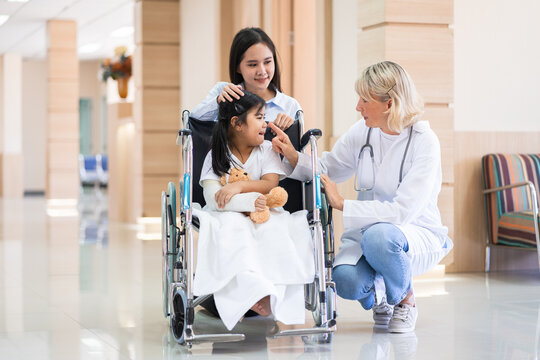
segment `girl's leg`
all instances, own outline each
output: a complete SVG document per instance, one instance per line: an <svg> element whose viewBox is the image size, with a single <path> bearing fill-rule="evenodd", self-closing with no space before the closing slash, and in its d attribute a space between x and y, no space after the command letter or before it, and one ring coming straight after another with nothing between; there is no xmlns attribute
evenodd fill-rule
<svg viewBox="0 0 540 360"><path fill-rule="evenodd" d="M381 274L384 280L386 289L387 301L390 305L395 305L401 302L407 295L411 289L411 263L406 253L408 250L408 243L404 234L394 225L387 223L377 223L365 230L362 238L361 245L367 262L376 272Z"/></svg>
<svg viewBox="0 0 540 360"><path fill-rule="evenodd" d="M361 303L362 307L368 310L374 306L375 300L374 281L376 273L373 268L369 265L364 256L362 256L359 260L356 265L338 265L333 270L333 279L336 285L337 294L343 298L351 300L357 300Z"/></svg>

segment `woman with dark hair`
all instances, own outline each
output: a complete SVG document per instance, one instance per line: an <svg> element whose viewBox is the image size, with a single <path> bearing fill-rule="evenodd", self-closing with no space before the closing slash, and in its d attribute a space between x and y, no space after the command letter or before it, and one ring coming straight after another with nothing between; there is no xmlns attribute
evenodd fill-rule
<svg viewBox="0 0 540 360"><path fill-rule="evenodd" d="M217 83L207 96L204 101L194 108L191 115L200 120L216 121L218 114L218 104L222 102L240 98L247 91L257 95L264 99L266 103L266 120L273 123L281 129L287 129L293 122L297 111L302 109L299 104L294 98L281 93L280 71L275 47L269 36L261 28L244 28L237 33L233 40L230 51L229 64L229 74L231 83L221 82Z"/></svg>
<svg viewBox="0 0 540 360"><path fill-rule="evenodd" d="M266 198L262 196L278 185L279 178L284 175L279 155L272 150L272 143L263 139L268 124L264 121L265 103L262 98L246 91L243 96L230 102L221 102L219 106L219 119L214 128L212 147L203 164L200 180L206 202L204 210L193 209L200 221L197 266L194 284L194 294L198 296L213 294L218 314L229 330L250 310L262 316L274 315L275 319L287 324L296 324L305 322L303 284L313 281L314 273L313 252L309 227L305 211L290 214L282 209L271 209L269 221L256 225L243 213L266 210ZM223 175L227 177L233 167L240 169L250 175L251 179L224 184L220 182Z"/></svg>

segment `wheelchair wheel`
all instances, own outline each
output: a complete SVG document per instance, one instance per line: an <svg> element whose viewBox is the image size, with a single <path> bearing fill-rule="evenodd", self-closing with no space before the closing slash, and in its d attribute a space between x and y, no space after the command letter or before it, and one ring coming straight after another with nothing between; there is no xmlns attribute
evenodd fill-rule
<svg viewBox="0 0 540 360"><path fill-rule="evenodd" d="M170 315L169 297L169 293L171 278L171 273L170 269L171 263L169 260L168 251L168 228L167 207L168 203L167 198L167 194L162 190L161 201L161 226L162 248L162 289L163 309L163 313L165 318Z"/></svg>
<svg viewBox="0 0 540 360"><path fill-rule="evenodd" d="M335 320L336 314L335 294L336 294L335 290L332 285L328 285L326 289L326 304L325 302L327 313L327 321ZM318 327L322 325L321 318L321 304L318 296L319 290L318 291L319 286L317 280L309 286L313 286L313 290L317 296L315 296L314 301L312 313L315 323Z"/></svg>
<svg viewBox="0 0 540 360"><path fill-rule="evenodd" d="M163 250L162 259L162 285L163 307L163 312L165 317L169 316L171 308L169 297L170 286L174 279L174 265L176 261L177 247L176 209L176 193L174 183L170 182L168 185L168 193L162 192L161 207L161 218L162 246Z"/></svg>
<svg viewBox="0 0 540 360"><path fill-rule="evenodd" d="M181 344L185 344L185 335L187 324L185 317L187 313L187 299L185 291L183 287L176 287L174 291L170 320L170 327L175 341Z"/></svg>

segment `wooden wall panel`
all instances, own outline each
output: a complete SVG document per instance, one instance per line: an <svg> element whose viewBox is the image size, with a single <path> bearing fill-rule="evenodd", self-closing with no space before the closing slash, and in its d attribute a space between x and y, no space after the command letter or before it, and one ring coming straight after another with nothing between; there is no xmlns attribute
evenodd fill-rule
<svg viewBox="0 0 540 360"><path fill-rule="evenodd" d="M168 181L179 177L179 159L180 149L176 144L176 133L179 127L180 109L180 50L179 1L155 1L141 0L136 5L135 23L136 33L135 37L136 47L134 58L134 72L136 91L134 110L135 142L141 150L134 159L134 195L141 204L139 213L134 216L160 216L160 191L166 188Z"/></svg>
<svg viewBox="0 0 540 360"><path fill-rule="evenodd" d="M169 87L178 88L180 83L179 80L179 68L180 70L179 56L180 52L179 45L161 45L145 43L137 47L136 51L142 70L140 74L142 76L137 83L145 87Z"/></svg>
<svg viewBox="0 0 540 360"><path fill-rule="evenodd" d="M68 50L50 49L48 56L48 75L49 79L68 79L77 80L79 71L79 61L76 53L72 51Z"/></svg>
<svg viewBox="0 0 540 360"><path fill-rule="evenodd" d="M378 0L359 0L359 13L358 22L361 28L390 22L429 24L449 24L453 23L453 1L429 0L388 0L384 1Z"/></svg>
<svg viewBox="0 0 540 360"><path fill-rule="evenodd" d="M155 2L144 1L135 3L135 15L137 23L142 25L135 28L135 43L164 43L179 44L180 27L179 22L179 1L157 1Z"/></svg>
<svg viewBox="0 0 540 360"><path fill-rule="evenodd" d="M48 166L50 171L60 170L71 171L75 171L76 174L78 174L78 164L79 142L77 138L76 140L72 141L50 141L47 154Z"/></svg>
<svg viewBox="0 0 540 360"><path fill-rule="evenodd" d="M61 113L63 112L75 114L78 122L78 105L79 101L78 84L78 78L75 80L49 80L48 93L48 105L49 113Z"/></svg>
<svg viewBox="0 0 540 360"><path fill-rule="evenodd" d="M291 42L291 35L293 23L292 20L292 0L274 0L271 4L272 8L271 10L272 14L279 14L279 16L272 16L271 32L267 32L274 42L278 56L278 62L280 66L281 76L281 81L282 89L285 94L292 94L292 78L293 72L292 68L293 64L293 48Z"/></svg>
<svg viewBox="0 0 540 360"><path fill-rule="evenodd" d="M168 182L173 181L178 186L179 177L163 176L144 176L142 184L144 190L143 195L142 201L144 205L143 207L142 214L143 217L152 216L152 217L157 216L161 213L161 192L167 189Z"/></svg>
<svg viewBox="0 0 540 360"><path fill-rule="evenodd" d="M359 77L365 68L375 63L385 60L386 52L385 54L386 32L383 26L382 27L374 28L364 31L358 32L358 64L357 73Z"/></svg>
<svg viewBox="0 0 540 360"><path fill-rule="evenodd" d="M404 67L414 80L417 89L427 103L451 103L453 99L453 34L451 29L442 27L426 27L418 25L395 25L391 24L385 27L386 33L386 42L385 47L387 60L394 60Z"/></svg>
<svg viewBox="0 0 540 360"><path fill-rule="evenodd" d="M79 142L79 66L77 58L77 25L75 21L59 20L49 20L48 25L48 96L47 137L46 194L47 198L78 198L80 184L78 166Z"/></svg>
<svg viewBox="0 0 540 360"><path fill-rule="evenodd" d="M48 115L48 125L49 129L48 134L48 139L58 141L74 140L78 141L79 137L79 120L77 114L72 112L66 113L57 113L59 112L51 113L51 111Z"/></svg>
<svg viewBox="0 0 540 360"><path fill-rule="evenodd" d="M48 22L48 41L49 49L61 50L59 49L67 50L76 51L77 47L77 26L76 22L69 20L52 20Z"/></svg>
<svg viewBox="0 0 540 360"><path fill-rule="evenodd" d="M443 183L454 183L454 140L453 117L454 112L453 109L446 106L438 106L426 104L423 119L428 120L431 127L437 135L439 139L441 147L442 172L443 178Z"/></svg>
<svg viewBox="0 0 540 360"><path fill-rule="evenodd" d="M63 199L68 198L70 199L77 198L79 193L79 175L77 171L59 170L53 170L49 172L47 179L47 198L54 198Z"/></svg>
<svg viewBox="0 0 540 360"><path fill-rule="evenodd" d="M175 88L170 89L166 88L145 88L140 91L141 97L139 101L141 106L142 116L145 120L142 125L144 131L151 131L156 130L176 133L180 128L181 116L178 106L180 95L179 89Z"/></svg>
<svg viewBox="0 0 540 360"><path fill-rule="evenodd" d="M176 145L176 131L172 131L165 133L156 133L144 132L142 135L142 144L144 150L142 167L144 175L167 175L173 177L178 175L180 170L181 148L180 146Z"/></svg>

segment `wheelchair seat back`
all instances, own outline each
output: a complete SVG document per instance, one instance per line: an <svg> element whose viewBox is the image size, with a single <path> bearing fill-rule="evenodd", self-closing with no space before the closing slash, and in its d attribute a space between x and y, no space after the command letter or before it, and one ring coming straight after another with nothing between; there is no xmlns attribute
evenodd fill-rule
<svg viewBox="0 0 540 360"><path fill-rule="evenodd" d="M188 128L192 130L193 154L193 170L192 177L193 181L192 185L193 189L192 197L192 201L199 203L202 207L206 204L204 199L202 187L199 184L203 164L206 157L211 148L211 141L213 129L216 122L210 121L203 121L190 117L188 123ZM283 208L291 213L303 209L302 188L302 182L287 178L280 181L279 185L285 189L288 193L288 201ZM295 121L293 125L286 130L285 132L289 137L293 146L297 149L299 148L301 133L299 122ZM264 140L270 140L275 136L268 127Z"/></svg>

